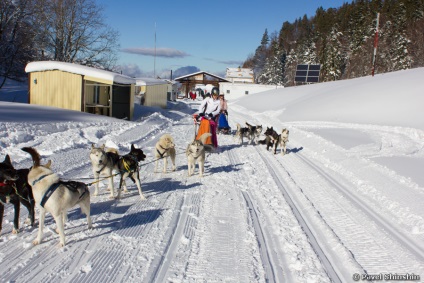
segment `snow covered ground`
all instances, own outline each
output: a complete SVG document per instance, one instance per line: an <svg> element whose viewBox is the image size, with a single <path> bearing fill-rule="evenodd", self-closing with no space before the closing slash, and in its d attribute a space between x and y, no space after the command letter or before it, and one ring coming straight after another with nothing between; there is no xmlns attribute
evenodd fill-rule
<svg viewBox="0 0 424 283"><path fill-rule="evenodd" d="M100 195L92 198L93 230L87 230L87 223L79 208L70 210L65 232L67 245L60 249L53 219L47 215L44 241L38 247L31 244L38 230L23 223L27 215L25 207L21 208L21 232L14 236L12 232L13 208L7 203L0 238L0 282L349 282L373 279L414 279L418 282L424 281L424 119L423 110L424 68L370 77L282 89L247 96L229 103L229 121L234 131L236 123L261 124L265 127L272 126L279 131L286 127L290 130L288 155L268 153L263 145L238 144L231 135L219 135L220 150L207 156L204 177L187 177L187 162L183 152L195 133L191 117L199 103L184 100L169 104L168 110L139 107L136 111L136 121L130 122L75 112L0 101L0 162L8 153L17 169L31 166L30 156L19 149L25 146L35 147L41 154L43 161L52 160L54 170L64 179L81 180L88 183L93 181L89 155L91 144L114 146L124 155L133 143L144 150L148 159L141 163L141 181L146 200L142 202L133 183L120 201L110 199L103 182ZM153 173L153 147L163 133L173 134L177 147L177 172ZM6 87L0 91L0 100L9 91Z"/></svg>

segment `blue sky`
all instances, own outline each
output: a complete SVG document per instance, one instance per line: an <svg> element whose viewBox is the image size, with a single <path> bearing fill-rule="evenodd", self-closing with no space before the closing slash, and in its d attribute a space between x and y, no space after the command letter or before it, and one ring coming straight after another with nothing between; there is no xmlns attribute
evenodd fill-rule
<svg viewBox="0 0 424 283"><path fill-rule="evenodd" d="M173 1L107 0L95 0L104 7L105 22L120 33L120 48L118 64L122 66L123 73L127 75L153 77L153 75L169 78L170 70L175 74L176 70L183 68L195 70L192 66L204 71L223 76L227 67L238 67L253 53L259 45L265 29L271 34L279 31L284 21L292 22L306 14L310 16L314 15L317 8L321 6L325 9L339 7L345 2L352 2L343 0L267 0L263 1L243 0L217 0L208 2L188 0ZM156 45L156 57L154 56Z"/></svg>

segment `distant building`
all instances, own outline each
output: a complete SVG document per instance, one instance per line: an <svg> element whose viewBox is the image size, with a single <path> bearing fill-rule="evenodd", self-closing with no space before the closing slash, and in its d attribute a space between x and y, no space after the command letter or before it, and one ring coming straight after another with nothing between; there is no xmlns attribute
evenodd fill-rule
<svg viewBox="0 0 424 283"><path fill-rule="evenodd" d="M226 74L225 79L233 83L254 83L254 74L252 69L246 68L242 68L238 67L240 68L227 68L226 70Z"/></svg>
<svg viewBox="0 0 424 283"><path fill-rule="evenodd" d="M213 89L214 88L218 88L220 83L223 82L227 82L229 81L225 79L213 74L204 71L201 71L176 78L175 77L175 81L180 82L182 86L181 90L184 95L185 99L186 98L188 97L188 93L193 90L196 90L196 85L211 85Z"/></svg>
<svg viewBox="0 0 424 283"><path fill-rule="evenodd" d="M141 105L148 106L157 106L163 108L167 108L168 92L172 90L172 84L168 80L149 78L136 78L135 93L136 98L136 102L140 103Z"/></svg>
<svg viewBox="0 0 424 283"><path fill-rule="evenodd" d="M231 100L235 99L249 95L275 89L284 88L284 86L274 85L255 84L251 83L226 83L224 82L219 84L220 93L224 94L227 100Z"/></svg>
<svg viewBox="0 0 424 283"><path fill-rule="evenodd" d="M25 70L28 74L29 80L29 103L34 104L61 108L131 120L133 115L134 107L134 89L135 81L133 78L116 73L77 64L55 61L41 61L28 63Z"/></svg>

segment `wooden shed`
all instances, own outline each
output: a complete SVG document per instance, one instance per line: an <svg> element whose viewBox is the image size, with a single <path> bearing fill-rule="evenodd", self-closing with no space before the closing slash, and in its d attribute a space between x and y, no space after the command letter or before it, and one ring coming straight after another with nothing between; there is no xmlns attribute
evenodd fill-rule
<svg viewBox="0 0 424 283"><path fill-rule="evenodd" d="M136 78L136 83L135 92L136 96L140 102L141 105L148 106L157 106L163 108L167 108L168 93L172 87L172 83L166 80L149 78Z"/></svg>
<svg viewBox="0 0 424 283"><path fill-rule="evenodd" d="M214 86L215 87L219 88L219 83L222 82L229 82L228 80L215 75L204 71L194 73L190 74L176 78L175 81L176 81L182 84L182 92L185 93L185 97L187 98L188 97L188 93L195 88L196 84L201 84L205 85L209 84Z"/></svg>
<svg viewBox="0 0 424 283"><path fill-rule="evenodd" d="M29 102L27 103L61 108L102 115L123 119L132 120L134 109L134 94L135 79L116 73L76 64L54 61L40 61L28 63L25 69L29 77Z"/></svg>

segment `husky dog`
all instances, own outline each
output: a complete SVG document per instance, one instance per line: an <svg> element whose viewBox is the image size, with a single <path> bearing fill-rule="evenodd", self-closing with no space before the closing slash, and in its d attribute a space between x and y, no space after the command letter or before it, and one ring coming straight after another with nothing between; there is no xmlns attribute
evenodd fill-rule
<svg viewBox="0 0 424 283"><path fill-rule="evenodd" d="M19 225L20 203L22 203L28 210L28 219L31 226L34 226L34 210L35 204L32 192L32 189L27 180L29 169L15 169L12 164L9 155L6 155L4 161L0 163L0 232L2 229L2 222L4 211L4 203L12 203L14 207L14 217L12 233L15 234L19 232Z"/></svg>
<svg viewBox="0 0 424 283"><path fill-rule="evenodd" d="M172 171L176 171L175 161L176 153L175 148L174 141L171 135L169 134L164 134L155 145L155 150L154 154L156 158L154 171L156 174L159 161L159 159L164 159L163 164L164 162L163 173L166 173L167 169L167 160L169 156L170 158L173 166L172 167Z"/></svg>
<svg viewBox="0 0 424 283"><path fill-rule="evenodd" d="M266 144L267 146L267 150L268 152L270 146L271 148L273 144L274 146L274 154L276 154L277 148L280 143L281 134L280 136L278 133L272 128L274 127L268 128L268 126L266 130L264 133L266 137L265 140L262 140L258 142L261 144Z"/></svg>
<svg viewBox="0 0 424 283"><path fill-rule="evenodd" d="M280 136L280 142L281 154L284 155L286 154L286 144L290 141L288 140L289 136L289 130L285 128L284 128Z"/></svg>
<svg viewBox="0 0 424 283"><path fill-rule="evenodd" d="M206 152L204 144L206 140L206 139L212 135L211 133L205 133L200 136L198 140L194 139L190 144L189 143L186 150L186 154L188 162L188 176L191 176L194 172L196 161L199 165L199 176L202 177L204 172L205 152Z"/></svg>
<svg viewBox="0 0 424 283"><path fill-rule="evenodd" d="M258 125L254 126L246 122L246 124L249 129L251 137L251 141L255 141L256 144L258 144L260 134L261 134L263 129L262 125Z"/></svg>
<svg viewBox="0 0 424 283"><path fill-rule="evenodd" d="M67 210L78 204L81 208L82 212L87 215L88 228L90 229L92 225L90 214L90 193L86 184L79 182L72 181L68 182L64 182L60 181L59 176L50 169L51 160L45 165L41 165L39 153L33 147L25 147L21 149L30 154L33 160L33 165L28 174L28 181L32 188L35 201L39 206L40 210L38 236L33 242L34 245L40 244L43 237L43 231L46 211L51 213L56 223L60 239L60 247L65 246L64 221L67 219Z"/></svg>
<svg viewBox="0 0 424 283"><path fill-rule="evenodd" d="M139 170L138 163L145 160L146 156L142 150L134 147L132 143L130 153L120 157L117 163L117 169L120 174L120 183L118 191L117 199L120 199L121 187L123 186L125 191L127 191L126 182L125 184L125 179L129 177L136 185L138 189L141 199L144 200L145 198L142 192L139 176Z"/></svg>
<svg viewBox="0 0 424 283"><path fill-rule="evenodd" d="M237 124L237 129L235 133L235 141L237 138L240 142L240 144L243 144L243 137L244 137L248 138L250 142L249 142L250 144L252 140L252 136L249 127L241 127L241 126L238 122Z"/></svg>
<svg viewBox="0 0 424 283"><path fill-rule="evenodd" d="M119 155L117 150L112 148L106 148L104 144L100 147L96 147L92 144L90 155L90 159L92 164L92 168L95 180L95 189L94 196L97 196L99 191L99 177L103 176L109 179L109 185L108 190L110 190L110 197L113 198L114 196L113 169L117 169L117 164L119 159Z"/></svg>

